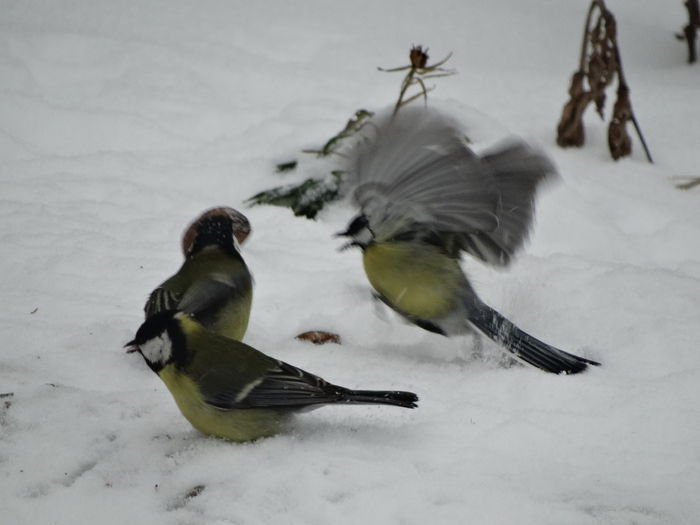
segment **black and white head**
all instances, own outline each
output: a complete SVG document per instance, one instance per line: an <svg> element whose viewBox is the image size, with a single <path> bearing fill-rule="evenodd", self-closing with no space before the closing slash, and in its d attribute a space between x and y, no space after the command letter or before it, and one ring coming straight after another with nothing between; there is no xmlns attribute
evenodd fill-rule
<svg viewBox="0 0 700 525"><path fill-rule="evenodd" d="M187 257L194 255L207 246L215 245L227 250L238 251L238 246L243 243L251 232L250 224L247 218L235 209L228 207L217 207L204 212L188 226L183 235L182 242L182 253Z"/></svg>
<svg viewBox="0 0 700 525"><path fill-rule="evenodd" d="M153 371L157 373L169 363L180 360L184 356L186 340L176 316L185 315L173 310L166 310L153 315L140 326L133 340L125 345L128 353L139 352Z"/></svg>
<svg viewBox="0 0 700 525"><path fill-rule="evenodd" d="M369 246L374 239L374 233L370 227L368 217L364 214L360 214L353 219L349 224L346 231L335 234L338 236L349 237L351 240L340 248L341 251L354 246L359 246L363 250Z"/></svg>

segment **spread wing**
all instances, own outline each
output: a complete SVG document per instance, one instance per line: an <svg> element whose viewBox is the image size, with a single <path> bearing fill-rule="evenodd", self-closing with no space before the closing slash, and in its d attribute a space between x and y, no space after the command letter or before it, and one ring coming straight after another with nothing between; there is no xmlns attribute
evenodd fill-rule
<svg viewBox="0 0 700 525"><path fill-rule="evenodd" d="M389 235L412 224L420 223L434 231L461 232L491 231L497 227L496 211L499 197L478 158L466 145L465 139L454 122L440 113L419 107L403 108L396 116L380 116L375 126L365 126L367 132L354 151L350 169L350 184L354 187L353 198L366 214L375 233L380 236L384 228Z"/></svg>
<svg viewBox="0 0 700 525"><path fill-rule="evenodd" d="M478 232L472 235L463 236L463 249L492 264L505 265L509 264L513 255L521 248L528 236L533 221L536 191L541 182L556 178L556 169L545 155L519 141L512 140L482 156L482 163L488 166L494 184L499 194L498 227L491 232Z"/></svg>
<svg viewBox="0 0 700 525"><path fill-rule="evenodd" d="M532 223L534 197L538 184L554 173L554 168L545 156L519 141L512 140L479 157L470 149L458 123L441 112L423 107L408 107L400 110L397 115L380 117L375 124L365 126L366 132L352 153L349 181L354 201L368 218L370 226L378 240L386 240L417 232L423 232L438 239L451 250L463 250L491 264L504 265L509 263L513 254L522 246Z"/></svg>

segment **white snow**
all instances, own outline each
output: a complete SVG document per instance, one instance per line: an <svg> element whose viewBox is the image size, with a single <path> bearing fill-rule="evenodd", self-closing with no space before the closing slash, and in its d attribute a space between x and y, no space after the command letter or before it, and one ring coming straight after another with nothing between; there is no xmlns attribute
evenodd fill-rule
<svg viewBox="0 0 700 525"><path fill-rule="evenodd" d="M685 45L673 37L687 19L682 3L612 0L632 102L657 164L647 164L635 136L633 157L614 163L607 154L605 125L588 109L586 147L566 151L554 146L554 130L577 62L586 2L536 0L293 2L38 0L5 0L0 6L0 291L2 299L0 373L0 397L0 521L4 524L429 524L697 524L700 486L700 189L678 191L678 177L699 176L700 106L697 101L700 65L687 66ZM410 44L428 45L433 60L455 53L447 65L460 73L437 81L431 100L472 107L546 149L558 165L563 179L540 195L532 240L509 271L495 271L468 259L464 264L482 297L526 330L559 347L601 361L603 366L573 377L551 376L529 367L504 367L500 351L490 343L476 356L472 337L445 339L377 313L357 252L337 252L340 242L332 237L355 214L348 204L332 205L315 222L293 217L287 208L244 207L243 200L260 190L327 172L328 164L298 153L327 141L358 108L378 109L394 102L401 78L375 69L406 64ZM247 343L347 387L409 389L421 395L420 409L333 406L298 416L290 433L242 446L200 435L180 414L165 387L138 354L126 354L122 346L134 336L148 292L179 267L181 230L203 210L220 204L244 210L254 231L241 250L257 280ZM344 344L316 347L293 338L311 328L340 333ZM296 174L274 175L275 162L300 158Z"/></svg>

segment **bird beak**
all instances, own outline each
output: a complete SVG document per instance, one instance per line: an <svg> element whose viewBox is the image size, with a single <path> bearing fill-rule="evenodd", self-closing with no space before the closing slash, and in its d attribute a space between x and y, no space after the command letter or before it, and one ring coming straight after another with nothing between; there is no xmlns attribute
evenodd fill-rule
<svg viewBox="0 0 700 525"><path fill-rule="evenodd" d="M348 242L342 245L338 248L338 251L341 252L345 251L350 248L355 246L359 246L359 243L352 241L353 242Z"/></svg>
<svg viewBox="0 0 700 525"><path fill-rule="evenodd" d="M126 353L133 353L139 351L139 348L135 340L132 340L124 345L124 348L128 348L127 349Z"/></svg>
<svg viewBox="0 0 700 525"><path fill-rule="evenodd" d="M339 247L338 250L340 252L344 251L352 247L357 244L354 242L348 242ZM343 237L349 237L350 235L349 231L347 230L342 232L338 232L334 234L333 235L334 238Z"/></svg>

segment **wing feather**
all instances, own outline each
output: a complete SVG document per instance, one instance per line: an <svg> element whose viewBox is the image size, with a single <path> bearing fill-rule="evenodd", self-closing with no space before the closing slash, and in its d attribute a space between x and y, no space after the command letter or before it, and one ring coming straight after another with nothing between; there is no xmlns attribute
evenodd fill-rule
<svg viewBox="0 0 700 525"><path fill-rule="evenodd" d="M150 295L144 307L144 309L147 319L157 313L167 310L176 310L180 301L181 296L168 290L161 286L155 289Z"/></svg>
<svg viewBox="0 0 700 525"><path fill-rule="evenodd" d="M316 376L286 363L268 357L258 352L256 356L260 361L250 373L240 367L235 368L228 366L210 369L199 378L199 383L207 403L222 409L276 408L311 405L334 401L340 398L345 389L331 384ZM260 369L259 365L264 363L264 369Z"/></svg>
<svg viewBox="0 0 700 525"><path fill-rule="evenodd" d="M453 246L492 264L506 265L525 241L532 223L536 188L542 181L555 174L554 168L545 155L514 139L507 142L480 156L470 149L459 124L444 113L425 107L405 107L398 114L375 117L373 125L365 126L362 137L351 154L349 183L352 188L352 198L367 217L377 240L389 240L415 229L450 236Z"/></svg>
<svg viewBox="0 0 700 525"><path fill-rule="evenodd" d="M239 274L225 273L211 273L205 278L199 279L191 286L187 290L179 302L178 309L187 313L196 315L210 310L214 310L218 308L236 294L243 294L252 287L249 275L246 271Z"/></svg>

